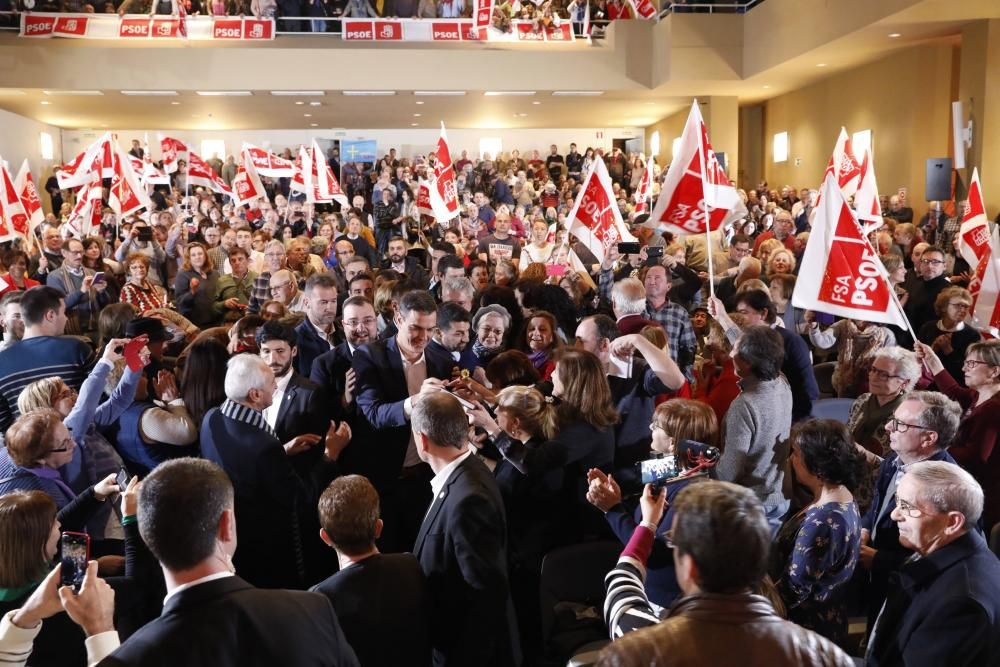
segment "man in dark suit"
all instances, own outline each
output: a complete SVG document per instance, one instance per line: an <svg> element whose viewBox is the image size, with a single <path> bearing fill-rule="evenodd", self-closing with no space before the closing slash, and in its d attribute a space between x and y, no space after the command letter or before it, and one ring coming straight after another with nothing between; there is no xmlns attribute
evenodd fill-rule
<svg viewBox="0 0 1000 667"><path fill-rule="evenodd" d="M442 365L452 369L451 374L454 376L465 370L472 374L478 363L478 359L472 351L470 343L471 315L461 304L450 302L441 305L438 310L438 329L433 338L428 344L427 353L441 360Z"/></svg>
<svg viewBox="0 0 1000 667"><path fill-rule="evenodd" d="M168 593L161 616L144 626L119 646L113 623L113 604L82 605L69 588L60 594L71 617L88 633L88 663L107 667L120 666L150 667L209 664L215 667L244 667L253 665L356 666L359 661L345 639L328 598L314 593L257 589L235 574L232 558L237 548L237 519L235 515L234 487L222 469L208 461L185 458L165 462L144 479L139 494L138 524L142 539L162 566ZM107 586L95 577L83 585Z"/></svg>
<svg viewBox="0 0 1000 667"><path fill-rule="evenodd" d="M868 629L872 628L884 601L890 578L912 554L912 549L900 542L898 524L892 515L896 505L897 486L907 466L925 460L956 463L946 450L957 430L961 412L960 406L938 392L911 392L896 409L893 418L886 425L892 451L882 462L870 508L862 519L862 542L860 558L861 572L868 610Z"/></svg>
<svg viewBox="0 0 1000 667"><path fill-rule="evenodd" d="M431 629L434 666L464 666L517 665L520 661L515 618L510 600L506 561L506 520L501 495L493 474L469 448L469 423L467 414L456 398L447 393L439 391L422 395L414 403L412 427L420 458L429 464L434 473L431 483L434 498L419 531L413 551L427 577L432 596Z"/></svg>
<svg viewBox="0 0 1000 667"><path fill-rule="evenodd" d="M227 398L220 408L214 408L207 413L202 424L200 441L203 457L220 465L233 481L237 514L237 529L242 549L236 560L241 574L260 587L286 588L303 587L305 583L305 562L299 516L313 508L320 493L336 472L335 461L350 439L350 428L343 422L338 429L332 422L324 438L311 434L300 435L282 445L264 418L263 411L271 406L276 385L273 372L263 359L242 353L229 360L225 385ZM288 457L302 454L322 441L323 454L305 475L297 472Z"/></svg>
<svg viewBox="0 0 1000 667"><path fill-rule="evenodd" d="M315 358L335 347L337 340L336 323L338 307L338 295L336 281L333 276L325 273L314 273L306 282L303 297L303 305L306 318L294 328L298 339L296 368L300 374L306 378L310 377L312 364Z"/></svg>
<svg viewBox="0 0 1000 667"><path fill-rule="evenodd" d="M428 277L424 269L416 258L407 255L407 242L402 236L394 236L388 241L387 258L382 263L382 269L392 269L407 277L420 289L426 289L428 285Z"/></svg>
<svg viewBox="0 0 1000 667"><path fill-rule="evenodd" d="M335 549L340 565L340 571L310 589L325 595L330 599L345 635L363 665L409 665L427 667L431 661L429 628L430 608L427 583L418 561L411 553L381 554L375 545L383 526L379 510L379 496L374 486L361 475L350 475L334 480L320 498L319 507L322 540Z"/></svg>
<svg viewBox="0 0 1000 667"><path fill-rule="evenodd" d="M310 433L318 437L323 435L329 427L327 416L327 399L321 387L295 370L293 366L298 354L296 331L289 326L276 321L266 322L257 330L256 341L261 357L273 372L277 387L271 405L263 411L263 416L279 441L285 442L299 435ZM293 460L300 461L303 456L298 456ZM316 453L317 458L320 452L313 448Z"/></svg>
<svg viewBox="0 0 1000 667"><path fill-rule="evenodd" d="M920 556L905 562L891 582L886 601L871 636L866 663L871 667L928 667L942 665L1000 665L1000 563L976 528L983 509L983 490L972 476L957 466L940 461L909 464L895 491L899 501L891 515L897 523L900 543Z"/></svg>
<svg viewBox="0 0 1000 667"><path fill-rule="evenodd" d="M412 290L401 296L394 322L398 330L395 336L364 345L355 351L352 364L356 375L358 408L378 437L364 444L375 450L368 459L376 465L370 478L382 494L383 512L387 519L387 529L382 541L384 551L402 551L410 548L431 498L427 484L433 475L428 466L418 456L409 426L413 397L421 393L439 391L443 381L451 378L451 366L442 365L438 358L424 352L437 324L437 305L426 290Z"/></svg>

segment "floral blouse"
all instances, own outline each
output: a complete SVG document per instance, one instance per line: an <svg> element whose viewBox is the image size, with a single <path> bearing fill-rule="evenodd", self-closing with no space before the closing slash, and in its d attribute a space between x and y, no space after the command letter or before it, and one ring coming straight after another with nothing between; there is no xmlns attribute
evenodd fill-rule
<svg viewBox="0 0 1000 667"><path fill-rule="evenodd" d="M848 628L846 606L847 588L859 559L860 550L861 520L856 504L852 503L830 503L805 509L787 521L778 533L772 548L770 574L787 608L790 620L821 635L843 647L846 642Z"/></svg>

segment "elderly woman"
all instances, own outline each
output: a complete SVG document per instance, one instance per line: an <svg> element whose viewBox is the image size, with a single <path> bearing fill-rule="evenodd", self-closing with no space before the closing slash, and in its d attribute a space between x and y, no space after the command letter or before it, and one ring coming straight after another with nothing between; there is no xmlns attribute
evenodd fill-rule
<svg viewBox="0 0 1000 667"><path fill-rule="evenodd" d="M125 261L133 254L139 253L148 259L147 268L149 272L147 276L148 281L156 285L161 285L160 271L167 259L165 250L152 235L148 241L139 240L140 230L149 229L149 225L142 221L137 221L132 227L126 239L117 249L114 256L115 260L120 262Z"/></svg>
<svg viewBox="0 0 1000 667"><path fill-rule="evenodd" d="M139 253L133 253L126 258L125 263L127 275L126 283L122 288L120 298L122 303L129 303L141 315L149 311L166 307L168 303L166 292L157 284L148 279L151 264L149 259L146 255Z"/></svg>
<svg viewBox="0 0 1000 667"><path fill-rule="evenodd" d="M775 305L776 313L786 329L804 335L808 330L808 324L805 319L805 310L792 305L791 300L797 280L796 276L790 273L776 273L769 276L767 289Z"/></svg>
<svg viewBox="0 0 1000 667"><path fill-rule="evenodd" d="M894 334L886 327L865 321L846 319L837 322L825 330L821 330L816 320L816 313L806 310L804 317L808 327L809 338L813 345L821 349L828 349L837 346L838 358L832 381L839 398L853 398L867 391L867 371L874 353L878 350L896 345Z"/></svg>
<svg viewBox="0 0 1000 667"><path fill-rule="evenodd" d="M782 245L769 254L765 267L765 275L768 281L776 274L795 274L796 262L794 254Z"/></svg>
<svg viewBox="0 0 1000 667"><path fill-rule="evenodd" d="M980 332L965 322L972 304L972 295L967 289L959 287L949 287L942 290L935 300L935 311L940 320L927 322L917 331L917 338L920 342L930 346L941 361L945 370L961 385L965 386L963 367L968 347L981 339Z"/></svg>
<svg viewBox="0 0 1000 667"><path fill-rule="evenodd" d="M645 585L648 598L662 607L668 607L681 592L676 580L672 550L666 545L674 515L669 507L676 495L694 481L704 477L689 477L701 471L698 466L700 456L704 458L706 447L717 447L719 434L717 418L711 408L702 403L686 399L677 399L659 405L654 413L650 428L652 434L651 457L675 457L679 474L690 478L666 486L668 509L656 530L657 537L647 564L649 570ZM637 505L630 511L624 504L620 487L614 478L597 469L588 472L589 487L586 500L603 512L612 529L624 546L642 520L641 510ZM678 451L678 445L685 443L683 452Z"/></svg>
<svg viewBox="0 0 1000 667"><path fill-rule="evenodd" d="M504 342L511 323L511 317L507 309L499 305L488 305L480 308L473 317L472 326L475 336L472 349L478 360L478 365L485 368L489 362L505 349Z"/></svg>
<svg viewBox="0 0 1000 667"><path fill-rule="evenodd" d="M788 611L790 620L823 636L842 646L846 644L848 628L846 602L847 588L859 559L861 534L860 515L852 493L864 476L864 463L854 448L849 432L844 425L833 420L814 420L798 424L791 435L791 467L797 482L807 488L813 500L783 524L772 547L769 572Z"/></svg>
<svg viewBox="0 0 1000 667"><path fill-rule="evenodd" d="M965 411L949 453L964 468L970 472L983 487L985 499L983 514L984 527L988 536L992 526L1000 521L1000 409L1000 339L974 343L968 347L963 370L964 388L952 377L931 347L917 342L917 355L932 374L939 390L950 398L958 402Z"/></svg>
<svg viewBox="0 0 1000 667"><path fill-rule="evenodd" d="M906 394L913 389L921 374L919 362L913 352L899 347L887 347L874 352L868 370L868 392L861 394L851 406L847 425L854 442L878 457L884 457L890 453L889 435L884 426L893 418L895 410L902 402Z"/></svg>

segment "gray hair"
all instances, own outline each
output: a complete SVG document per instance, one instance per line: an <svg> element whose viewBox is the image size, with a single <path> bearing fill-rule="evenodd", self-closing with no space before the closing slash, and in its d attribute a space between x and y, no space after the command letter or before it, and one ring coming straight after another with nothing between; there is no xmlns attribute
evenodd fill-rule
<svg viewBox="0 0 1000 667"><path fill-rule="evenodd" d="M436 446L462 449L466 446L469 436L469 419L458 400L446 392L435 392L414 397L411 419L413 432L426 435Z"/></svg>
<svg viewBox="0 0 1000 667"><path fill-rule="evenodd" d="M249 354L239 354L228 360L224 388L227 398L232 401L245 401L251 389L263 389L273 376L273 372L264 360L258 356Z"/></svg>
<svg viewBox="0 0 1000 667"><path fill-rule="evenodd" d="M887 347L882 348L875 352L872 358L873 362L878 359L884 359L892 363L896 366L896 374L900 377L908 382L907 388L912 387L917 380L921 377L922 370L919 362L914 352L898 346Z"/></svg>
<svg viewBox="0 0 1000 667"><path fill-rule="evenodd" d="M475 288L470 279L466 277L453 277L445 280L442 285L442 295L448 291L455 291L467 294L470 298L474 298L475 294Z"/></svg>
<svg viewBox="0 0 1000 667"><path fill-rule="evenodd" d="M285 245L279 240L270 240L265 246L265 253L270 250L279 249L285 254Z"/></svg>
<svg viewBox="0 0 1000 667"><path fill-rule="evenodd" d="M962 413L960 405L943 394L931 391L918 391L907 394L905 401L919 401L923 406L918 418L920 426L937 434L937 446L941 449L946 448L951 442L957 432Z"/></svg>
<svg viewBox="0 0 1000 667"><path fill-rule="evenodd" d="M964 515L966 528L972 528L980 520L984 503L984 493L979 483L966 471L957 465L942 461L920 461L906 466L905 475L918 482L917 500L931 505L938 511L943 513L954 511Z"/></svg>
<svg viewBox="0 0 1000 667"><path fill-rule="evenodd" d="M622 280L613 285L611 297L614 310L620 316L642 314L646 308L646 293L643 283L636 278L629 277Z"/></svg>
<svg viewBox="0 0 1000 667"><path fill-rule="evenodd" d="M503 319L505 332L509 330L511 325L511 316L509 312L503 305L496 304L480 307L476 312L472 320L472 327L473 331L478 330L478 326L481 320L485 317L492 314L498 315Z"/></svg>
<svg viewBox="0 0 1000 667"><path fill-rule="evenodd" d="M750 367L751 371L757 379L764 381L774 380L779 377L785 356L783 340L779 334L767 325L754 325L744 329L736 342L735 351Z"/></svg>

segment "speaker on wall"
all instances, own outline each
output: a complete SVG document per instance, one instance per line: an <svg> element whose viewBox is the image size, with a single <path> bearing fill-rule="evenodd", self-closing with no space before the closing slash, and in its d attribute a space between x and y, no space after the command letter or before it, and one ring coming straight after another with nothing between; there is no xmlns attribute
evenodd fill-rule
<svg viewBox="0 0 1000 667"><path fill-rule="evenodd" d="M952 195L951 189L952 159L948 158L931 158L926 161L925 194L926 201L947 201L951 199Z"/></svg>

